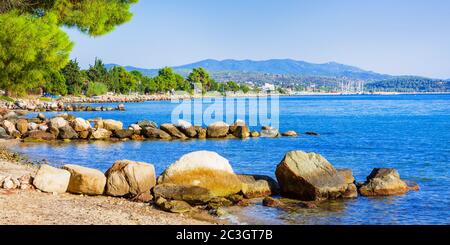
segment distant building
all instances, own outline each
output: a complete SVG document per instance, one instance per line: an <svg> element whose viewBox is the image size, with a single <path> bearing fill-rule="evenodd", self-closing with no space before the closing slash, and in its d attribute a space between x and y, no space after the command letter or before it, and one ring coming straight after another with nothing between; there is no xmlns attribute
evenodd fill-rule
<svg viewBox="0 0 450 245"><path fill-rule="evenodd" d="M265 92L268 92L275 91L275 85L269 83L265 83L262 87L261 89Z"/></svg>

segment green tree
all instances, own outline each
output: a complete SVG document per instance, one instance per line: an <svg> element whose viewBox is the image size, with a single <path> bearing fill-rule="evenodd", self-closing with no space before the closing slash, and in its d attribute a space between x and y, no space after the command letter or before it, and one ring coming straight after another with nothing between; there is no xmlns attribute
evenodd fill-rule
<svg viewBox="0 0 450 245"><path fill-rule="evenodd" d="M240 86L240 90L244 93L246 94L247 93L250 91L250 87L249 86L245 84L241 84Z"/></svg>
<svg viewBox="0 0 450 245"><path fill-rule="evenodd" d="M71 60L61 71L61 72L65 79L67 87L68 93L69 94L75 95L79 95L82 93L83 89L83 78L78 62L75 60Z"/></svg>
<svg viewBox="0 0 450 245"><path fill-rule="evenodd" d="M108 83L108 71L105 67L101 59L96 58L93 66L91 65L89 69L88 68L87 73L89 81L95 82Z"/></svg>
<svg viewBox="0 0 450 245"><path fill-rule="evenodd" d="M173 69L168 67L166 67L159 70L158 75L153 80L157 87L157 91L162 92L176 90L180 90L189 91L190 89L190 83L185 80L181 75L174 73Z"/></svg>
<svg viewBox="0 0 450 245"><path fill-rule="evenodd" d="M49 76L53 73L57 72L67 64L72 46L68 36L60 30L57 24L57 17L52 14L48 14L43 17L37 17L27 14L21 14L16 11L11 11L0 15L0 87L5 90L10 94L20 95L25 93L28 89L35 88L44 83L45 76Z"/></svg>
<svg viewBox="0 0 450 245"><path fill-rule="evenodd" d="M227 91L231 91L236 92L240 90L240 86L235 82L233 81L229 81L226 83L227 87Z"/></svg>
<svg viewBox="0 0 450 245"><path fill-rule="evenodd" d="M116 26L124 23L130 20L132 16L130 9L131 4L138 2L138 0L2 0L0 3L0 13L4 13L17 10L23 13L27 13L42 16L51 13L57 15L58 25L78 28L79 30L92 36L97 36L105 34L113 30Z"/></svg>
<svg viewBox="0 0 450 245"><path fill-rule="evenodd" d="M45 92L55 95L61 95L63 96L68 94L68 88L66 84L66 80L63 74L59 72L55 72L48 77L48 82L46 83L44 88Z"/></svg>
<svg viewBox="0 0 450 245"><path fill-rule="evenodd" d="M104 83L96 82L90 82L88 85L86 93L86 96L97 96L106 94L108 92L108 88L107 87Z"/></svg>
<svg viewBox="0 0 450 245"><path fill-rule="evenodd" d="M192 85L193 87L193 85L198 83L202 85L202 92L204 93L211 90L211 87L213 79L211 79L209 74L208 73L204 68L200 67L201 68L196 68L192 70L187 79Z"/></svg>

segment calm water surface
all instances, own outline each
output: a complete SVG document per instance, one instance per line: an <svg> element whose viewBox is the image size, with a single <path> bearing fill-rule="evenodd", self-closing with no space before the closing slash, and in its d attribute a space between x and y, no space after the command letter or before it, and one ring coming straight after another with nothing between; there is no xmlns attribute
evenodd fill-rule
<svg viewBox="0 0 450 245"><path fill-rule="evenodd" d="M122 159L138 160L153 163L159 174L167 166L184 154L199 150L208 150L215 151L227 158L236 172L268 175L274 177L275 168L286 152L292 150L300 150L317 152L323 155L337 168L352 168L357 181L363 181L374 167L392 167L398 169L403 178L418 182L421 187L421 192L411 192L404 196L384 198L367 198L361 197L355 200L327 202L314 210L300 210L293 212L286 212L256 205L240 210L239 221L246 223L281 224L450 224L450 95L399 95L397 96L342 96L286 97L280 99L280 131L293 130L300 132L313 131L321 133L319 137L306 136L273 139L261 138L242 140L202 140L163 142L157 141L108 143L104 142L45 144L20 144L16 150L26 153L35 160L47 159L55 165L74 163L106 170L115 160ZM121 120L127 125L145 118L161 123L170 122L172 109L177 105L167 102L147 102L145 103L126 104L126 112L74 112L76 116L87 118L101 117Z"/></svg>

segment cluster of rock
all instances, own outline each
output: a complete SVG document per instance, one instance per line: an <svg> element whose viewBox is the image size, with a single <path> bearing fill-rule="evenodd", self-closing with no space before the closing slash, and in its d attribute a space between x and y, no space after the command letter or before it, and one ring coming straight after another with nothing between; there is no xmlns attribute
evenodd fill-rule
<svg viewBox="0 0 450 245"><path fill-rule="evenodd" d="M67 103L60 101L50 102L38 100L18 100L14 102L6 102L4 101L0 102L0 107L4 110L9 110L30 111L35 112L58 111L112 111L116 110L123 111L125 110L125 105L120 103L117 107L101 106L90 106Z"/></svg>
<svg viewBox="0 0 450 245"><path fill-rule="evenodd" d="M277 181L267 176L236 174L228 160L214 152L206 151L197 151L185 155L167 167L160 176L156 178L154 165L148 163L125 160L116 161L104 174L98 170L71 164L56 168L45 164L41 166L33 178L27 177L16 180L9 177L0 178L0 186L9 189L17 188L28 189L31 185L41 191L55 194L68 192L76 194L91 195L106 195L116 197L122 197L141 202L150 202L164 211L176 213L181 213L199 210L208 210L213 214L219 215L224 213L222 208L234 205L245 206L250 204L249 199L258 198L263 198L263 205L271 207L288 208L290 204L281 199L270 197L275 195L300 200L294 205L304 208L315 208L319 202L331 199L337 199L356 198L360 194L364 196L377 196L400 195L412 190L419 190L416 183L402 181L396 169L374 169L365 182L356 184L355 180L350 169L335 169L325 158L318 154L299 151L288 152L277 167L276 172Z"/></svg>
<svg viewBox="0 0 450 245"><path fill-rule="evenodd" d="M136 140L153 139L168 140L179 139L183 140L190 139L223 138L273 137L281 136L278 130L270 127L264 127L260 133L255 131L251 132L248 126L242 121L237 121L231 125L221 122L212 123L206 129L199 126L194 126L187 121L179 120L177 124L163 124L158 127L156 123L147 120L143 120L124 128L123 123L115 120L98 118L96 119L87 120L67 114L58 115L52 118L46 118L44 114L39 114L34 118L20 118L16 112L10 111L0 111L0 138L8 138L23 139L30 142L35 141L68 140L73 140L77 139L84 140ZM294 131L290 131L282 135L289 136L295 136L297 135Z"/></svg>
<svg viewBox="0 0 450 245"><path fill-rule="evenodd" d="M319 154L300 151L292 151L287 153L276 169L276 176L280 187L281 195L285 197L292 198L303 201L321 201L330 199L349 198L356 198L359 194L363 196L379 196L400 195L412 190L420 189L416 183L408 181L403 181L398 173L396 169L380 168L375 168L363 183L356 183L351 169L335 169L324 157Z"/></svg>
<svg viewBox="0 0 450 245"><path fill-rule="evenodd" d="M189 153L183 156L177 161L169 166L157 179L154 166L148 163L125 160L116 161L105 173L95 169L69 164L58 168L45 164L41 165L33 177L21 180L12 179L9 177L0 179L0 187L7 189L24 189L25 184L43 192L56 194L69 192L70 193L94 196L103 195L128 198L135 201L144 202L152 202L163 210L176 213L182 213L202 209L211 210L217 212L220 207L235 205L247 205L246 198L252 198L272 195L278 193L278 187L276 181L266 176L239 175L235 174L228 160L214 152L202 151Z"/></svg>
<svg viewBox="0 0 450 245"><path fill-rule="evenodd" d="M189 95L181 95L159 94L153 94L149 95L105 95L89 97L84 97L66 96L59 99L64 102L71 103L130 103L134 102L157 101L168 101L174 99L188 99L192 97Z"/></svg>
<svg viewBox="0 0 450 245"><path fill-rule="evenodd" d="M32 184L32 179L31 175L25 175L19 178L16 178L12 176L4 176L0 175L0 187L7 190L18 189L25 190L32 189L34 188Z"/></svg>

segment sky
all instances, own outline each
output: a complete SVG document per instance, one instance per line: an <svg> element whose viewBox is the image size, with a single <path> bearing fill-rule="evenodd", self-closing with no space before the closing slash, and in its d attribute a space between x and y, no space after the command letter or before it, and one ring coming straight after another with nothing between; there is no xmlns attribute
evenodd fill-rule
<svg viewBox="0 0 450 245"><path fill-rule="evenodd" d="M446 0L268 0L141 0L131 8L134 16L131 21L116 28L116 30L104 36L93 38L79 32L75 29L66 29L75 45L72 55L85 68L94 62L95 57L99 57L105 62L147 68L182 65L206 59L247 59L260 60L288 58L316 63L337 62L381 73L396 75L417 75L435 78L450 78L450 1Z"/></svg>

